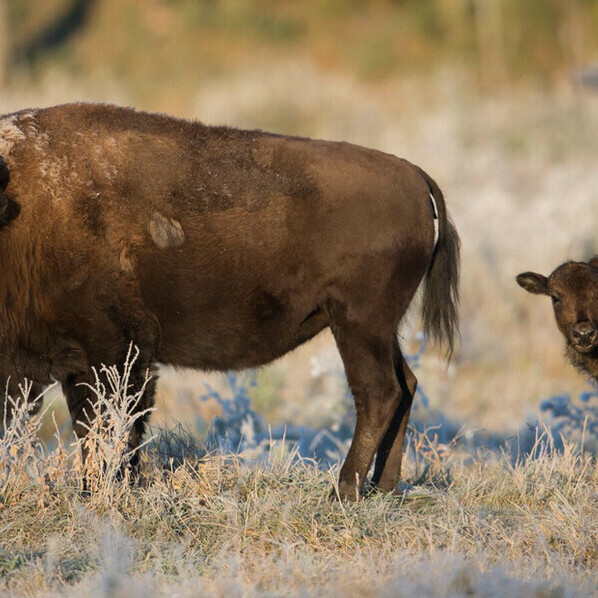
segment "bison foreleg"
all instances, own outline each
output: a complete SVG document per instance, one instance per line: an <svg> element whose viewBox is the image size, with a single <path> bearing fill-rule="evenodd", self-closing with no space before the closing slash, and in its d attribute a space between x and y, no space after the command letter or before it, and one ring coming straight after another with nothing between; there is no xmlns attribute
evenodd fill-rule
<svg viewBox="0 0 598 598"><path fill-rule="evenodd" d="M138 449L141 443L149 416L149 411L154 403L156 380L151 363L146 359L139 359L131 369L129 377L129 387L126 392L130 396L134 396L137 392L142 392L139 400L134 403L132 409L122 416L134 418L127 440L127 450L128 460L122 465L131 467L132 478L137 474L139 459L139 453ZM98 396L95 386L95 376L90 375L75 375L68 377L62 386L72 420L74 433L81 440L82 460L85 465L89 455L89 445L87 439L93 419L97 415L102 416L107 410L101 406L103 397ZM119 424L126 425L126 421Z"/></svg>

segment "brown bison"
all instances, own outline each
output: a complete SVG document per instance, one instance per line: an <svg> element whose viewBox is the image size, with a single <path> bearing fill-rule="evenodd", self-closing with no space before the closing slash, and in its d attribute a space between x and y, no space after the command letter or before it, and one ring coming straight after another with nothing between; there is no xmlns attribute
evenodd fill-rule
<svg viewBox="0 0 598 598"><path fill-rule="evenodd" d="M339 493L343 499L356 499L377 452L373 484L386 492L395 489L399 478L405 430L417 381L402 357L396 330L421 281L425 279L422 320L427 334L451 348L457 324L459 238L448 217L441 191L429 175L403 159L353 145L218 127L108 105L74 104L19 112L0 118L1 189L0 202L0 377L17 381L26 377L40 385L61 382L77 435L85 435L84 414L92 398L86 384L92 367L123 362L131 341L141 350L133 381L139 384L157 363L208 370L240 369L270 363L330 326L343 360L356 405L357 421L353 442L340 474ZM139 444L146 422L139 420L129 442L134 449ZM145 409L154 402L154 377L138 409Z"/></svg>
<svg viewBox="0 0 598 598"><path fill-rule="evenodd" d="M534 272L526 272L518 275L516 279L518 284L530 293L547 295L551 297L557 326L566 339L566 354L571 363L578 369L598 381L598 256L587 262L566 262L555 269L548 277Z"/></svg>

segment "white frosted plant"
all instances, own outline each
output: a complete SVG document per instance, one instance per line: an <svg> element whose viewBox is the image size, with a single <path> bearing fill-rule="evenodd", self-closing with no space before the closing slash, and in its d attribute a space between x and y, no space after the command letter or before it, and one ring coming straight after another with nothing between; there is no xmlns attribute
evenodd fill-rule
<svg viewBox="0 0 598 598"><path fill-rule="evenodd" d="M87 432L84 438L78 440L83 452L86 456L85 462L77 464L83 473L81 479L86 489L95 495L104 494L107 501L118 487L122 492L130 476L128 465L133 455L154 438L149 438L133 449L129 445L129 437L137 421L155 409L154 408L138 409L150 377L148 372L141 387L136 389L131 382L132 369L139 355L139 350L131 344L122 371L115 365L110 366L102 365L99 371L93 370L95 379L94 384L86 385L94 396L86 411L89 423L85 425ZM122 477L122 484L113 484Z"/></svg>
<svg viewBox="0 0 598 598"><path fill-rule="evenodd" d="M0 507L4 501L10 500L12 493L23 488L23 483L33 478L39 478L43 475L44 463L39 459L42 447L38 434L41 424L42 418L30 415L36 405L42 400L42 396L31 397L33 384L27 380L19 385L20 396L13 397L8 392L8 386L5 392L3 402L2 419L0 431Z"/></svg>

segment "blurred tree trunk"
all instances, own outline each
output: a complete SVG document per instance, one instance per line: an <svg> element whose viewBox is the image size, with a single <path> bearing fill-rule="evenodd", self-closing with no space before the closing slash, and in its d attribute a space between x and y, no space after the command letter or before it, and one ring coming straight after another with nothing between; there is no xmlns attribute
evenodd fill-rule
<svg viewBox="0 0 598 598"><path fill-rule="evenodd" d="M29 64L33 64L40 57L57 47L65 43L71 37L85 26L98 0L72 0L63 14L58 14L54 20L47 24L35 35L20 47L15 48L14 54L17 61L24 61ZM0 0L1 3L7 0Z"/></svg>
<svg viewBox="0 0 598 598"><path fill-rule="evenodd" d="M504 49L502 9L502 0L474 0L475 12L475 23L480 65L480 78L482 85L493 87L504 83L507 77L507 68Z"/></svg>
<svg viewBox="0 0 598 598"><path fill-rule="evenodd" d="M575 72L583 63L586 58L584 55L584 49L587 45L585 41L584 15L581 8L578 3L571 2L571 0L560 0L561 13L563 16L559 30L559 36L566 62L566 66L570 72Z"/></svg>
<svg viewBox="0 0 598 598"><path fill-rule="evenodd" d="M2 89L6 84L8 76L10 55L10 30L8 20L8 8L7 6L8 0L0 0L0 89Z"/></svg>

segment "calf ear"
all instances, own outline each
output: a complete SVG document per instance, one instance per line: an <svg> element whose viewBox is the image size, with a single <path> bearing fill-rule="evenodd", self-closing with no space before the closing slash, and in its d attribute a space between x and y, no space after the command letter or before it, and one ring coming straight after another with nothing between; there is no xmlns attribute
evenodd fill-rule
<svg viewBox="0 0 598 598"><path fill-rule="evenodd" d="M546 276L532 272L526 272L518 275L516 278L517 283L524 289L529 292L535 294L544 294L548 295L548 280Z"/></svg>

